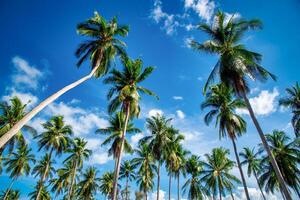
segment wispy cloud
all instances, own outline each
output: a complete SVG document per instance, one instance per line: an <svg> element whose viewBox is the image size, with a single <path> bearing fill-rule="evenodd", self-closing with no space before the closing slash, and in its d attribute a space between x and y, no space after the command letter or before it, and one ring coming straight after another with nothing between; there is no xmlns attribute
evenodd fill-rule
<svg viewBox="0 0 300 200"><path fill-rule="evenodd" d="M215 8L216 6L214 1L208 0L185 0L184 5L185 9L189 10L190 9L196 12L200 18L205 20L206 22L210 22L212 17L214 13Z"/></svg>
<svg viewBox="0 0 300 200"><path fill-rule="evenodd" d="M38 97L28 92L17 92L15 88L11 88L9 94L3 96L2 99L4 101L8 102L11 98L16 97L18 97L21 101L23 104L27 104L27 107L25 108L29 109L33 107L37 102L38 101Z"/></svg>
<svg viewBox="0 0 300 200"><path fill-rule="evenodd" d="M183 97L181 96L173 96L172 98L175 100L183 100Z"/></svg>
<svg viewBox="0 0 300 200"><path fill-rule="evenodd" d="M178 111L177 109L176 114L179 119L184 119L185 117L185 115L183 111L179 110Z"/></svg>

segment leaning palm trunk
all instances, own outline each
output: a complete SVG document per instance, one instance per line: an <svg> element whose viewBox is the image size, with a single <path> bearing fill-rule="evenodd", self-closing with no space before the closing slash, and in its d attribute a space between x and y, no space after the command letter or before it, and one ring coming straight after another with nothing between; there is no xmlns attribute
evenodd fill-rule
<svg viewBox="0 0 300 200"><path fill-rule="evenodd" d="M129 190L128 191L129 187L128 189L129 185L129 181L127 176L126 179L126 200L129 200L128 196Z"/></svg>
<svg viewBox="0 0 300 200"><path fill-rule="evenodd" d="M46 178L47 172L48 174L49 166L49 162L46 167L45 171L42 177L41 178L40 182L38 188L39 186L37 195L36 197L36 200L39 200L40 198L41 190L44 182ZM49 155L49 161L51 161L51 160L53 149L52 147Z"/></svg>
<svg viewBox="0 0 300 200"><path fill-rule="evenodd" d="M170 173L169 178L169 197L168 195L169 199L170 200L171 200L171 184L172 178Z"/></svg>
<svg viewBox="0 0 300 200"><path fill-rule="evenodd" d="M232 200L235 200L234 196L232 192L232 190L230 190L230 193Z"/></svg>
<svg viewBox="0 0 300 200"><path fill-rule="evenodd" d="M47 98L34 108L28 113L19 121L6 133L0 138L0 148L2 148L12 137L16 135L21 128L27 123L37 114L48 105L58 98L59 97L68 91L74 88L92 77L95 73L99 67L99 63L88 75L66 86L57 92Z"/></svg>
<svg viewBox="0 0 300 200"><path fill-rule="evenodd" d="M71 183L69 190L68 200L72 200L73 192L73 188L75 181L76 174L77 170L77 164L75 160L75 164L72 178Z"/></svg>
<svg viewBox="0 0 300 200"><path fill-rule="evenodd" d="M15 180L15 177L11 182L11 183L5 194L4 198L2 199L5 200L10 200L6 198L8 198L8 195L10 191Z"/></svg>
<svg viewBox="0 0 300 200"><path fill-rule="evenodd" d="M128 123L129 119L130 111L130 104L128 104L126 108L126 115L124 127L123 132L121 138L121 146L119 154L117 160L115 171L114 178L113 189L113 193L112 200L116 200L117 198L117 189L120 170L122 155L126 133Z"/></svg>
<svg viewBox="0 0 300 200"><path fill-rule="evenodd" d="M177 176L177 196L178 200L180 200L180 175L178 171Z"/></svg>
<svg viewBox="0 0 300 200"><path fill-rule="evenodd" d="M277 163L268 145L264 134L255 116L254 112L248 99L245 92L243 91L242 90L241 94L245 102L252 120L258 132L265 150L267 150L266 151L271 162L272 166L274 170L280 185L280 188L282 188L284 195L285 196L287 200L292 200L292 199L289 192L285 182L277 164Z"/></svg>
<svg viewBox="0 0 300 200"><path fill-rule="evenodd" d="M262 195L263 199L266 200L266 198L264 194L260 184L259 185L258 177L256 171L257 170L252 171L254 172L255 180L256 178L257 183Z"/></svg>
<svg viewBox="0 0 300 200"><path fill-rule="evenodd" d="M159 200L160 186L160 159L158 162L157 170L158 168L157 173L158 174L157 181L157 200Z"/></svg>
<svg viewBox="0 0 300 200"><path fill-rule="evenodd" d="M241 165L237 150L236 144L234 138L231 138L233 144L235 156L236 156L236 159L238 166L242 181L245 192L245 193L247 200L251 200L250 199L247 186L244 175Z"/></svg>

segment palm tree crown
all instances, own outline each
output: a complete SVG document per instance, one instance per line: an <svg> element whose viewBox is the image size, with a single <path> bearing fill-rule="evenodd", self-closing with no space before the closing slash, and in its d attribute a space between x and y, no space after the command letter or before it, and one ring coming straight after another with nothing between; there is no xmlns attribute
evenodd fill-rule
<svg viewBox="0 0 300 200"><path fill-rule="evenodd" d="M90 167L86 169L82 176L83 177L81 181L78 184L77 195L81 198L79 199L88 200L93 200L96 192L99 188L99 186L100 178L97 177L98 171L95 167Z"/></svg>

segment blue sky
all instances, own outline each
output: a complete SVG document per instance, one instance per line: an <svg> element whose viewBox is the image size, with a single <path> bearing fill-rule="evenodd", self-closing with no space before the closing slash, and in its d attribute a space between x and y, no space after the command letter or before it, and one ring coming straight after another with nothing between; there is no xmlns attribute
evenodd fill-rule
<svg viewBox="0 0 300 200"><path fill-rule="evenodd" d="M187 44L192 38L198 41L204 41L208 37L194 28L197 24L205 22L211 23L214 13L220 9L227 13L246 18L258 18L263 21L264 27L261 31L252 31L245 35L243 42L250 49L263 54L263 65L278 77L277 83L271 80L264 83L251 83L250 100L265 132L269 132L274 129L284 130L293 137L291 126L289 122L291 116L289 111L278 106L278 99L285 95L284 89L299 81L300 70L299 65L300 60L298 47L300 42L300 12L300 2L296 0L282 1L264 1L254 0L250 1L180 0L142 1L138 0L124 1L119 0L103 1L97 0L83 1L16 1L12 0L0 2L0 19L2 28L0 34L1 45L0 64L0 78L1 82L0 93L1 100L6 100L15 95L21 97L25 104L31 98L30 104L31 108L46 97L64 86L88 73L89 69L89 63L85 63L81 68L77 69L74 53L78 45L84 39L76 34L76 24L92 16L95 10L108 19L117 15L120 23L130 25L129 35L124 40L127 44L128 55L132 58L141 58L146 66L155 66L156 68L152 76L143 84L157 93L160 97L159 102L150 97L143 97L141 102L142 110L140 118L134 122L143 130L143 134L131 135L127 138L134 144L147 133L144 127L145 118L154 113L160 112L173 119L173 124L180 129L186 138L184 145L193 153L201 155L210 151L213 147L222 146L231 149L231 142L225 139L219 141L217 130L213 127L207 127L203 122L204 113L200 109L200 103L204 100L201 91L209 72L216 62L217 57L193 51ZM101 174L106 171L112 169L113 163L106 153L107 148L99 146L105 137L93 134L97 128L106 126L108 117L106 113L107 102L105 97L108 87L104 85L101 80L93 79L72 90L58 99L29 123L39 131L43 131L39 124L53 115L58 114L64 115L67 122L74 127L75 135L85 138L94 153L88 164L96 165ZM247 114L240 110L248 123L248 133L239 139L238 145L240 149L244 146L252 147L259 143L259 138ZM33 177L27 177L20 180L15 186L26 193L31 190L34 184L28 181ZM167 177L165 172L162 179L162 193L167 190ZM254 179L250 178L249 183L254 195L256 186ZM8 178L2 175L0 181L9 184ZM36 149L35 142L28 136L31 146ZM233 169L234 173L239 176L237 169ZM241 195L240 191L236 191L237 195ZM175 197L175 187L172 193ZM0 184L2 190L4 184ZM120 67L117 62L116 67Z"/></svg>

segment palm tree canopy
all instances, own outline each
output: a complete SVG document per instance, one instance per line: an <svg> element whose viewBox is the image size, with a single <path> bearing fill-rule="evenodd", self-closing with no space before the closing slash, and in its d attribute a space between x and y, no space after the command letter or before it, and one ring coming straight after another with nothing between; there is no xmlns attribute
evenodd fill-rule
<svg viewBox="0 0 300 200"><path fill-rule="evenodd" d="M41 159L38 163L37 166L36 164L32 170L32 174L33 174L35 178L39 176L40 177L42 177L45 173L45 177L48 178L52 178L55 172L55 169L53 165L56 162L52 160L51 160L50 156L47 152Z"/></svg>
<svg viewBox="0 0 300 200"><path fill-rule="evenodd" d="M8 191L6 190L1 193L0 198L0 199L4 199L4 197L7 196L7 199L15 200L19 200L20 198L20 192L19 190L15 190L11 189ZM9 193L6 195L7 191Z"/></svg>
<svg viewBox="0 0 300 200"><path fill-rule="evenodd" d="M55 150L57 154L60 154L67 150L71 142L69 137L73 134L72 127L68 125L65 125L65 123L63 119L63 116L54 116L48 121L46 123L42 124L45 130L46 131L36 137L38 141L39 149L39 150L43 149L43 148L47 150L51 149Z"/></svg>
<svg viewBox="0 0 300 200"><path fill-rule="evenodd" d="M127 160L123 162L121 166L120 175L120 179L128 178L129 181L131 181L136 177L135 174L135 166L133 165L131 161Z"/></svg>
<svg viewBox="0 0 300 200"><path fill-rule="evenodd" d="M109 76L104 80L104 84L112 84L113 86L109 91L107 96L110 101L108 108L108 112L112 113L118 109L116 108L121 107L124 112L129 106L130 110L130 115L133 117L139 115L140 111L139 101L141 97L140 98L140 93L144 93L152 96L156 96L153 92L146 88L138 85L143 81L154 71L154 67L146 67L143 71L143 63L141 59L132 60L126 57L122 59L123 67L123 71L119 71L116 69L112 69Z"/></svg>
<svg viewBox="0 0 300 200"><path fill-rule="evenodd" d="M98 171L95 167L90 167L86 169L82 176L82 180L78 183L77 195L81 198L79 199L88 200L92 200L94 199L94 195L99 188L100 179L101 178L97 177Z"/></svg>
<svg viewBox="0 0 300 200"><path fill-rule="evenodd" d="M42 185L41 184L41 189L39 184L37 184L35 188L35 190L30 193L29 194L30 199L32 200L36 200L38 194L39 188L40 190L40 195L39 200L50 200L52 199L50 194L47 190L46 186Z"/></svg>
<svg viewBox="0 0 300 200"><path fill-rule="evenodd" d="M31 148L28 148L28 145L26 144L22 146L20 146L18 147L16 151L17 152L13 152L10 157L5 160L4 164L6 167L6 172L9 173L10 173L10 178L15 179L16 179L21 176L26 175L26 176L29 175L31 168L30 164L35 162L34 156L35 155L31 154Z"/></svg>
<svg viewBox="0 0 300 200"><path fill-rule="evenodd" d="M70 162L66 162L63 167L57 170L57 177L53 179L51 179L50 183L52 186L51 192L55 192L56 196L60 194L64 191L66 191L69 186L71 182L72 173L73 169L72 170L73 164Z"/></svg>
<svg viewBox="0 0 300 200"><path fill-rule="evenodd" d="M219 55L219 59L213 69L209 76L204 88L204 94L209 86L217 78L227 85L233 87L238 94L242 91L248 91L248 88L246 78L249 78L253 80L258 80L265 81L269 76L273 79L277 78L260 65L262 57L260 54L247 50L245 46L240 43L245 32L251 29L258 29L262 28L262 24L258 19L249 20L245 20L235 15L228 17L224 12L219 11L214 18L212 25L206 24L202 24L198 26L198 29L206 33L211 38L201 44L196 41L191 41L191 47L196 50L202 51Z"/></svg>
<svg viewBox="0 0 300 200"><path fill-rule="evenodd" d="M110 135L103 141L102 145L106 145L111 144L110 149L109 147L108 154L109 156L113 155L114 159L116 159L120 150L121 146L122 137L123 129L125 125L125 117L124 113L120 112L117 112L114 116L109 119L109 126L105 128L101 128L96 131L96 133L106 134ZM127 125L126 133L139 133L142 131L141 130L135 127L133 123L129 122ZM125 137L124 146L124 151L127 153L131 153L133 150L130 144L126 138Z"/></svg>
<svg viewBox="0 0 300 200"><path fill-rule="evenodd" d="M104 173L100 179L100 190L103 195L107 196L111 196L113 191L113 187L114 173L112 172L107 172L105 173Z"/></svg>
<svg viewBox="0 0 300 200"><path fill-rule="evenodd" d="M107 73L111 65L111 60L117 55L125 56L126 54L124 47L126 47L126 44L118 38L118 36L123 37L127 36L130 27L123 25L118 25L117 17L113 17L111 21L107 21L95 11L94 16L82 23L78 24L77 28L77 32L81 35L89 37L90 39L80 44L75 54L79 59L76 66L80 66L85 60L90 59L92 68L98 67L94 77L99 77Z"/></svg>
<svg viewBox="0 0 300 200"><path fill-rule="evenodd" d="M255 148L251 149L247 147L243 148L244 151L239 153L239 155L242 159L241 165L247 165L247 171L248 177L250 177L252 173L256 172L260 172L261 168L261 159L258 157L261 152L255 152Z"/></svg>
<svg viewBox="0 0 300 200"><path fill-rule="evenodd" d="M23 104L19 98L17 97L13 97L8 104L8 102L1 102L0 105L0 136L4 135L7 131L11 129L16 123L26 115L26 108L27 104ZM26 142L24 137L22 133L22 131L19 131L7 144L5 147L9 146L9 152L11 153L15 147L16 144L20 145L24 145ZM24 125L22 129L31 133L34 137L36 134L37 133L35 129L28 125Z"/></svg>

